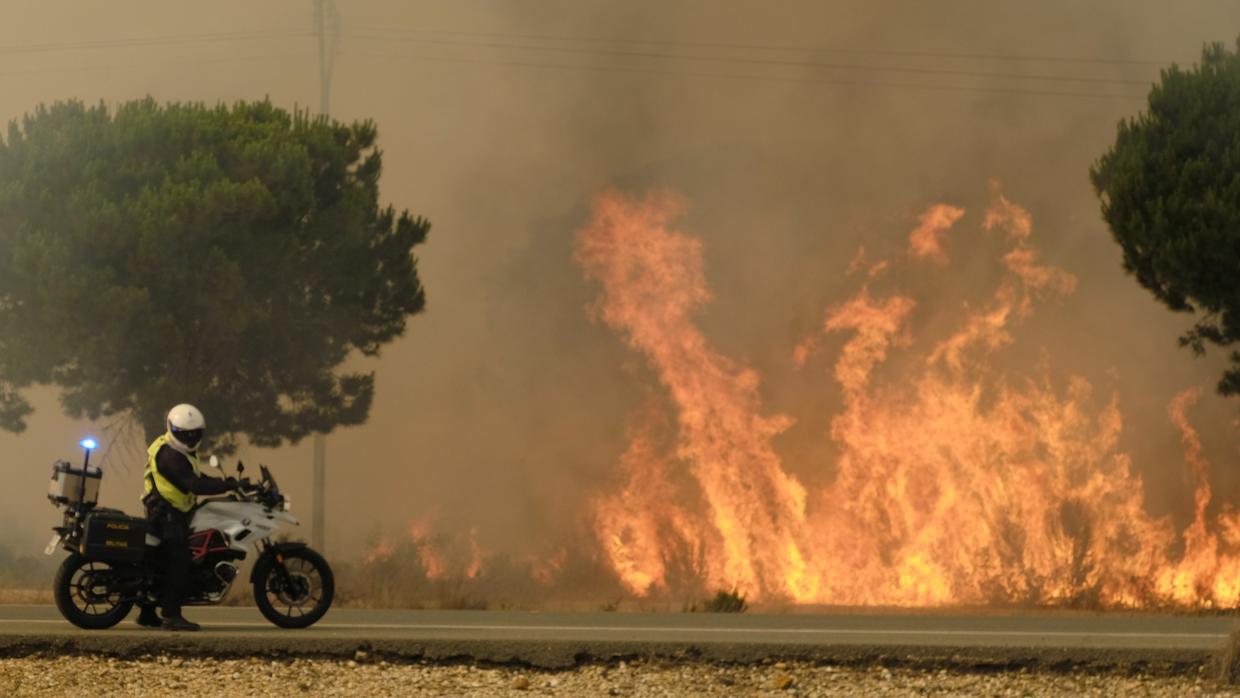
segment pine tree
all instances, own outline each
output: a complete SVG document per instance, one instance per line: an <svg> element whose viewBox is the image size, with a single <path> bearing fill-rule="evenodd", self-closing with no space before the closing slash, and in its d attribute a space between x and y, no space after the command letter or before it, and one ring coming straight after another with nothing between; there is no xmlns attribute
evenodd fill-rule
<svg viewBox="0 0 1240 698"><path fill-rule="evenodd" d="M373 355L404 331L407 318L423 309L426 299L411 249L426 240L429 222L378 204L381 159L374 122L343 123L279 109L267 101L210 107L195 103L159 105L149 98L110 109L71 101L41 107L12 125L0 146L0 428L20 432L31 409L22 390L38 383L59 387L64 411L73 418L133 417L150 437L163 431L163 414L173 404L190 401L205 411L217 450L227 451L243 435L256 445L269 446L365 421L373 398L374 374L342 372L344 361L353 354Z"/></svg>
<svg viewBox="0 0 1240 698"><path fill-rule="evenodd" d="M1123 251L1123 267L1170 310L1197 313L1196 325L1179 339L1181 344L1203 354L1208 343L1227 347L1240 339L1240 55L1216 44L1205 47L1200 64L1188 70L1173 66L1165 70L1148 96L1148 111L1119 123L1117 141L1091 169L1091 180L1102 202L1103 217ZM1218 384L1222 394L1240 393L1240 352L1231 352L1231 365Z"/></svg>

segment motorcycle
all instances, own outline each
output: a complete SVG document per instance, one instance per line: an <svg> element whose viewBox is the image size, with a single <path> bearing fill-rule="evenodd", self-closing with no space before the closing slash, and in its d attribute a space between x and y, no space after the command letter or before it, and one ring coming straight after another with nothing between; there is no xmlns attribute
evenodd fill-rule
<svg viewBox="0 0 1240 698"><path fill-rule="evenodd" d="M325 558L301 542L273 541L272 537L283 524L300 525L289 512L290 504L266 466L260 466L261 479L256 484L243 477L244 465L238 461L237 474L242 488L225 496L200 498L192 511L189 545L192 559L184 605L218 605L225 600L250 550L258 552L249 578L257 608L268 621L281 628L307 628L325 616L334 598L334 576ZM51 555L59 548L70 553L57 570L53 585L55 605L66 620L83 629L107 629L122 621L136 604L157 605L163 584L164 558L159 539L148 532L145 518L131 517L118 510L96 506L103 471L90 465L90 456L97 443L88 438L81 443L86 453L80 470L61 460L54 465L48 498L65 513L44 553ZM220 461L212 455L208 465L220 471Z"/></svg>

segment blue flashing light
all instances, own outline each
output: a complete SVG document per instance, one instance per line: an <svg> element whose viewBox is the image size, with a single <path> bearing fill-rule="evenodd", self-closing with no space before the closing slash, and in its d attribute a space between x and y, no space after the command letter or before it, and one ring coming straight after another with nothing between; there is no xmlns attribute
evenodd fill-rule
<svg viewBox="0 0 1240 698"><path fill-rule="evenodd" d="M80 444L84 449L88 450L93 450L97 448L98 444L95 439L89 437L82 440Z"/></svg>

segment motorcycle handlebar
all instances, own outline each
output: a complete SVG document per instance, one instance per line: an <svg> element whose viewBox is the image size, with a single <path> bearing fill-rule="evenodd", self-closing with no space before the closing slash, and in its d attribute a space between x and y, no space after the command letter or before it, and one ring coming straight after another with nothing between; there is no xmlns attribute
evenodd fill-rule
<svg viewBox="0 0 1240 698"><path fill-rule="evenodd" d="M247 477L233 478L227 478L235 482L235 488L226 497L235 501L247 501L259 503L272 507L277 507L284 501L284 497L280 494L269 474L264 466L263 471L263 481L256 482Z"/></svg>

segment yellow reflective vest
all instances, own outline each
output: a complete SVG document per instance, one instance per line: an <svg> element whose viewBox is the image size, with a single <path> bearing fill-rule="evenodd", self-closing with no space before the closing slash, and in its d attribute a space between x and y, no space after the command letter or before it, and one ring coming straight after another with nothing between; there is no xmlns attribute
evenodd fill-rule
<svg viewBox="0 0 1240 698"><path fill-rule="evenodd" d="M148 448L148 459L144 475L144 494L149 494L153 488L176 509L183 512L191 511L195 503L195 496L191 493L181 491L161 474L156 465L156 457L162 447L169 444L170 435L166 434L157 438ZM190 463L196 476L200 473L200 463L196 454L185 454Z"/></svg>

